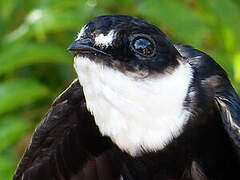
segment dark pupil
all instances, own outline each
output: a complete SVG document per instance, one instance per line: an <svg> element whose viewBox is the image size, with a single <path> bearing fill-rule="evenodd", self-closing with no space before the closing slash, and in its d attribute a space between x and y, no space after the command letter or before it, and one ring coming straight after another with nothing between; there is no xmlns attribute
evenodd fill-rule
<svg viewBox="0 0 240 180"><path fill-rule="evenodd" d="M151 55L153 51L153 46L152 44L149 40L143 38L135 40L134 47L138 52L144 55Z"/></svg>

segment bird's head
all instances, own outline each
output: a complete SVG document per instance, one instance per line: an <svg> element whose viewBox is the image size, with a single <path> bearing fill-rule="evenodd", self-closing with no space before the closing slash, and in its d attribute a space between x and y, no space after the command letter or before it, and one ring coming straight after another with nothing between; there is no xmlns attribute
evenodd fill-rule
<svg viewBox="0 0 240 180"><path fill-rule="evenodd" d="M144 77L158 73L164 73L173 69L179 64L180 56L178 52L167 38L164 33L160 31L157 27L141 19L123 15L110 15L106 16L101 16L93 19L84 26L78 34L76 40L67 48L76 56L74 57L81 56L88 57L96 63L98 63L109 66L126 74L133 74L139 77Z"/></svg>

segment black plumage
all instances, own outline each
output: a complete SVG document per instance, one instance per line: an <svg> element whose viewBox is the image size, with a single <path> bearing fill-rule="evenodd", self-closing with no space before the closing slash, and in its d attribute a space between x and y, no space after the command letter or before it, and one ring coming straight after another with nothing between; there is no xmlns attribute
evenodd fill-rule
<svg viewBox="0 0 240 180"><path fill-rule="evenodd" d="M240 179L238 171L240 167L239 155L240 151L240 100L230 83L224 70L210 57L204 53L189 46L179 45L173 45L159 29L143 20L126 16L115 15L111 16L102 16L94 19L88 23L88 27L81 39L74 43L70 48L74 55L83 54L89 57L95 62L118 70L124 73L129 72L137 73L142 72L147 72L147 76L153 76L157 74L168 74L179 66L177 59L181 59L190 65L193 70L193 80L188 90L184 105L191 115L181 134L173 139L162 149L154 152L146 151L139 156L135 157L119 149L117 145L111 141L109 137L101 135L93 117L86 108L86 102L82 87L77 79L56 99L49 111L44 117L34 134L31 142L18 166L13 179L18 180L59 179L88 180L213 180ZM145 34L151 38L157 51L152 55L148 51L144 57L140 54L145 53L141 49L140 53L131 50L130 39L131 34ZM95 46L92 41L97 33L106 33L112 29L118 32L118 36L110 47L102 48ZM193 97L189 96L191 92L195 93Z"/></svg>

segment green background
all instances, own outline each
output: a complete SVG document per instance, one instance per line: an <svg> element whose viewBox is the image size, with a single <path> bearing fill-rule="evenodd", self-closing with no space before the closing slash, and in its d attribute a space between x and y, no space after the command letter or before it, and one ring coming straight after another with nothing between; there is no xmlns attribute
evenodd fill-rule
<svg viewBox="0 0 240 180"><path fill-rule="evenodd" d="M180 43L189 44L209 54L226 70L236 90L240 93L240 38L239 34L240 24L240 0L145 0L70 0L0 0L0 180L10 179L23 152L36 126L56 96L67 87L76 76L75 72L72 65L73 59L71 55L66 49L83 25L95 16L110 14L125 14L140 17L156 25L165 32L172 41L176 43Z"/></svg>

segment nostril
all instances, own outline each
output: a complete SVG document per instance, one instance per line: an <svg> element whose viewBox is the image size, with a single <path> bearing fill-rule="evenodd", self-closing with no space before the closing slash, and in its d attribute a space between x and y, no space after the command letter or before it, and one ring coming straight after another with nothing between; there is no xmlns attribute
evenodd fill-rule
<svg viewBox="0 0 240 180"><path fill-rule="evenodd" d="M93 40L90 38L86 38L78 40L78 42L79 40L81 44L89 45L93 45Z"/></svg>

